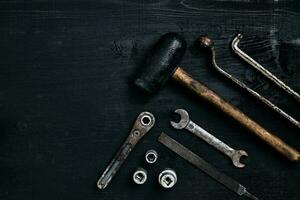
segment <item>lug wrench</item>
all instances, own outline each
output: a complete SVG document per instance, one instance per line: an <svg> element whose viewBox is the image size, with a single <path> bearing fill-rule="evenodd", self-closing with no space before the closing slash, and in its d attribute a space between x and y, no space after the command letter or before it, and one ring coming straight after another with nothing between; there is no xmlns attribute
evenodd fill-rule
<svg viewBox="0 0 300 200"><path fill-rule="evenodd" d="M248 55L244 52L238 47L239 43L243 36L243 35L239 33L233 40L231 46L234 52L238 55L245 61L261 73L266 77L272 81L288 93L292 95L299 103L300 101L300 95L295 91L278 78L265 68Z"/></svg>
<svg viewBox="0 0 300 200"><path fill-rule="evenodd" d="M300 128L300 122L298 121L294 118L267 99L255 91L250 88L245 84L227 72L217 65L216 60L216 54L213 41L209 38L207 36L203 37L200 37L199 42L200 42L200 46L205 48L209 48L211 54L211 58L212 66L220 73L239 86L244 89L267 105L269 107L275 111L295 125L299 128ZM239 41L235 38L232 43L232 46L237 48L237 41ZM237 52L241 52L239 49L236 49ZM253 62L250 59L249 62ZM243 54L242 55L246 54L242 52Z"/></svg>
<svg viewBox="0 0 300 200"><path fill-rule="evenodd" d="M243 150L236 150L232 148L208 132L198 125L191 121L189 115L187 111L183 109L179 109L175 110L175 113L179 114L181 118L179 122L177 123L171 120L171 124L174 128L179 129L185 129L189 131L198 137L202 139L226 155L230 158L231 158L232 162L235 167L242 168L246 165L240 163L240 158L243 156L248 156L248 154Z"/></svg>
<svg viewBox="0 0 300 200"><path fill-rule="evenodd" d="M151 113L147 112L142 112L137 118L129 135L115 156L103 173L97 183L97 187L100 189L104 189L110 182L119 169L126 159L132 150L141 138L154 126L155 120L154 116Z"/></svg>

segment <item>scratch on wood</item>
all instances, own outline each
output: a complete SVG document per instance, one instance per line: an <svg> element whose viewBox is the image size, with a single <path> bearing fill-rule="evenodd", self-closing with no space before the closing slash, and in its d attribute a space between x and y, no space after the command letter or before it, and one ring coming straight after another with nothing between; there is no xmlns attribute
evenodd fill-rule
<svg viewBox="0 0 300 200"><path fill-rule="evenodd" d="M210 8L204 8L196 7L187 2L187 0L181 0L180 3L182 5L186 8L193 10L202 11L210 10ZM258 13L261 11L255 10L256 11L244 10L228 10L220 8L216 8L216 7L212 5L211 8L212 9L215 11L225 11L235 13L242 13L247 12L251 13L256 12L254 13ZM223 2L232 2L249 3L253 3L253 1L249 0L228 0L224 1L220 1ZM264 14L266 12L264 11L260 13ZM215 3L217 3L216 1Z"/></svg>
<svg viewBox="0 0 300 200"><path fill-rule="evenodd" d="M300 38L295 38L297 39L291 40L285 43L291 44L298 45L296 46L300 45Z"/></svg>

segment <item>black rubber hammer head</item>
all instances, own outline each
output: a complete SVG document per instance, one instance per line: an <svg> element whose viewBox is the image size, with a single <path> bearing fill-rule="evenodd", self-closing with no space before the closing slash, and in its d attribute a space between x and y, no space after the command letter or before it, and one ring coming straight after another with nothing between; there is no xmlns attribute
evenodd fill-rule
<svg viewBox="0 0 300 200"><path fill-rule="evenodd" d="M179 63L183 56L185 52L186 48L186 43L183 37L178 34L174 33L168 33L163 35L159 40L149 52L145 59L143 67L134 82L138 87L150 93L153 93L160 89L164 84L173 74L177 68Z"/></svg>

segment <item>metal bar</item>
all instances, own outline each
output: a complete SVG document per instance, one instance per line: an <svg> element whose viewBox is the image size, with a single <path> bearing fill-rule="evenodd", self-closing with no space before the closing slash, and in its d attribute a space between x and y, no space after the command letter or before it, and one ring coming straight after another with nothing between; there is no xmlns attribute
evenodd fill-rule
<svg viewBox="0 0 300 200"><path fill-rule="evenodd" d="M299 128L300 128L300 122L298 121L280 108L264 97L257 92L250 88L245 84L241 81L236 78L227 72L217 65L216 60L216 54L214 46L212 40L207 37L203 37L202 39L201 37L200 43L203 47L207 47L210 49L211 55L211 59L212 65L217 71L236 84L247 91L252 95L260 100L273 110L278 113L289 121L293 124ZM209 41L207 40L211 41L208 43L204 43L205 41Z"/></svg>
<svg viewBox="0 0 300 200"><path fill-rule="evenodd" d="M158 139L158 141L171 150L190 163L217 181L222 184L230 190L241 196L244 195L254 200L258 200L258 198L248 192L247 191L245 187L235 180L223 173L219 171L200 157L190 150L170 137L164 133L161 133L161 134Z"/></svg>
<svg viewBox="0 0 300 200"><path fill-rule="evenodd" d="M243 36L240 32L233 40L231 46L234 52L238 55L245 61L260 72L266 77L272 81L288 93L292 95L299 103L300 101L300 95L295 91L278 78L265 68L248 55L239 48L238 45Z"/></svg>

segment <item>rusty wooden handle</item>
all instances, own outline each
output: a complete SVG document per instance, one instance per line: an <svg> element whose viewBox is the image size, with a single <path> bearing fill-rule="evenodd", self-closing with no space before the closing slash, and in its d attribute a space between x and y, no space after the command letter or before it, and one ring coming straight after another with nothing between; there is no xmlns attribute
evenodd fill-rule
<svg viewBox="0 0 300 200"><path fill-rule="evenodd" d="M224 100L214 92L199 82L194 80L189 74L179 67L178 67L174 73L172 77L177 81L187 88L194 92L200 97L204 99L223 111L241 124L263 140L291 161L298 161L300 158L300 153L295 149L286 144L286 143L266 130L261 126L246 115L237 108Z"/></svg>

